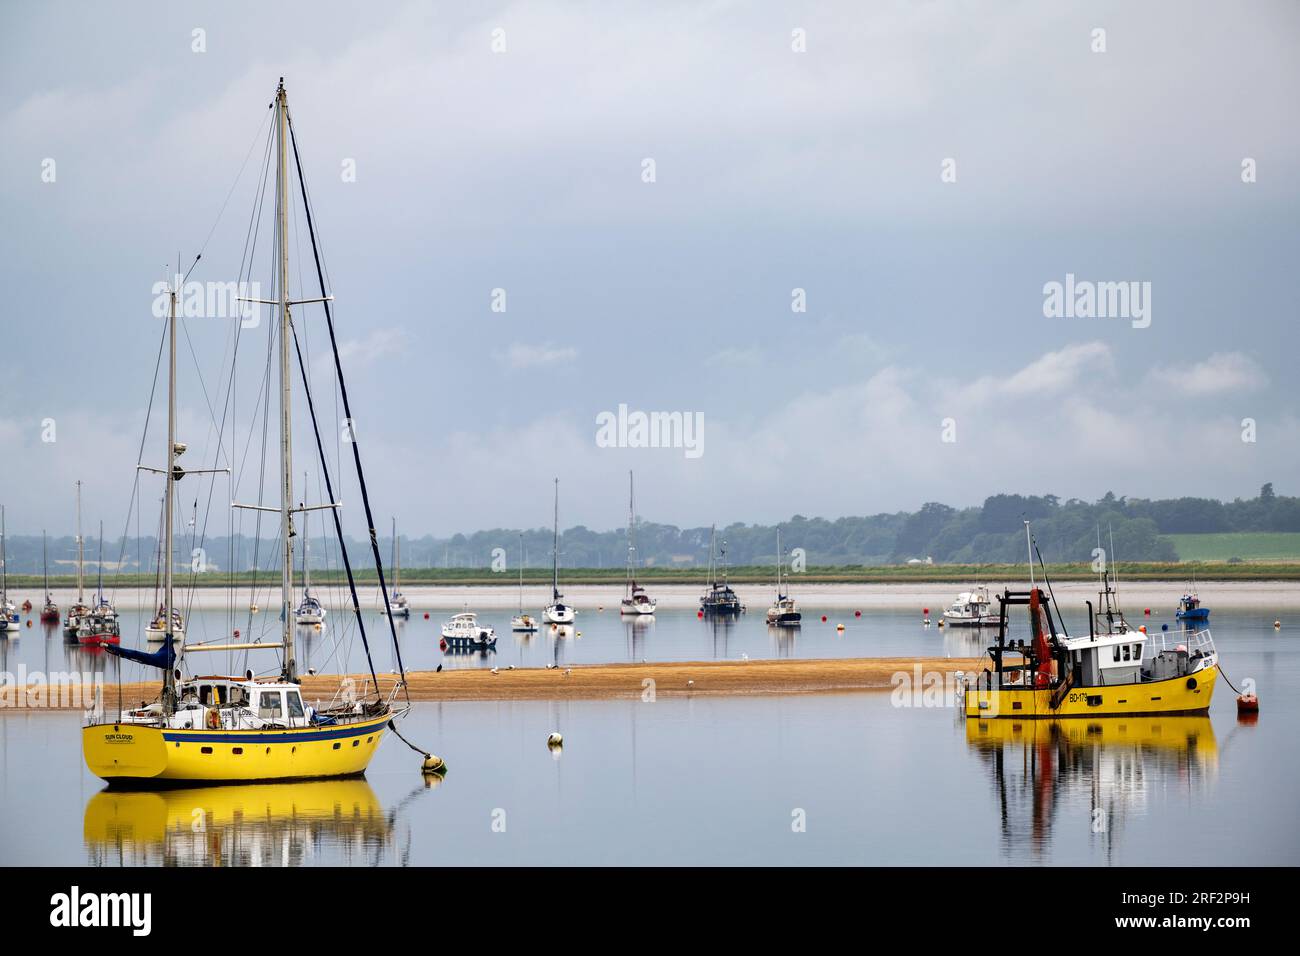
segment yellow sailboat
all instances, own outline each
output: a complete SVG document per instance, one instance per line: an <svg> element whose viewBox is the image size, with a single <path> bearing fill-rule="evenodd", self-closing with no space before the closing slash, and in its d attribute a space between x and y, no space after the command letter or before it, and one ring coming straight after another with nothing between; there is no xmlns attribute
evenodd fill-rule
<svg viewBox="0 0 1300 956"><path fill-rule="evenodd" d="M273 643L180 644L173 582L174 506L175 484L188 474L228 472L223 468L185 470L178 462L187 447L176 440L177 287L170 288L167 447L164 467L143 469L165 477L163 648L154 653L112 647L112 654L163 669L159 698L138 708L94 715L83 729L83 752L88 769L110 783L147 786L341 777L363 774L388 729L405 710L396 706L397 693L405 686L400 650L392 633L400 677L384 695L370 661L372 683L357 697L346 687L325 707L311 707L302 698L294 649L293 566L294 518L305 511L329 509L335 514L335 532L343 539L336 504L294 505L291 498L291 343L296 342L290 309L311 301L325 306L345 413L352 421L322 271L318 268L322 297L291 302L288 283L289 141L292 131L283 80L275 98L276 180L276 268L279 298L262 302L278 307L280 507L240 506L281 515L281 641ZM282 650L280 674L257 678L251 670L239 676L184 676L180 665L190 655L203 651L244 651L270 649ZM359 453L352 447L381 588L387 594ZM350 562L342 549L353 605L368 661L369 651ZM330 498L334 491L316 429L321 465ZM304 187L303 202L313 250L317 243ZM435 760L426 754L426 770Z"/></svg>

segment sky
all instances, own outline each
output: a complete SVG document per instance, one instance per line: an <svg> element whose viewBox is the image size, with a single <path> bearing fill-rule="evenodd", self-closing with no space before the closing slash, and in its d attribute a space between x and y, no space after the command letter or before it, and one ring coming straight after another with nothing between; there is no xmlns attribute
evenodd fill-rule
<svg viewBox="0 0 1300 956"><path fill-rule="evenodd" d="M284 76L326 262L358 439L379 525L395 514L407 535L550 524L554 478L560 478L560 524L607 529L626 523L629 469L643 518L686 526L912 510L929 500L969 506L992 494L1252 497L1267 480L1282 494L1300 493L1300 419L1290 367L1300 347L1294 279L1300 244L1300 5L1278 3L539 3L5 4L0 8L0 267L6 377L0 388L0 493L12 534L71 531L74 481L83 480L87 522L126 520L162 328L152 311L155 283L202 251L199 281L238 278L276 84ZM189 467L211 466L232 334L229 320L196 317L184 324L178 429ZM205 507L255 495L258 374L270 321L242 338L227 455L237 474ZM596 421L621 407L703 418L699 455L680 447L605 447ZM1137 282L1146 317L1045 315L1045 285ZM305 306L299 320L328 433L338 425L321 307ZM303 225L295 217L293 292L316 295ZM364 527L354 481L338 492L350 532ZM319 473L301 416L294 470ZM252 274L270 290L269 231L263 228ZM164 440L153 417L143 459L156 464Z"/></svg>

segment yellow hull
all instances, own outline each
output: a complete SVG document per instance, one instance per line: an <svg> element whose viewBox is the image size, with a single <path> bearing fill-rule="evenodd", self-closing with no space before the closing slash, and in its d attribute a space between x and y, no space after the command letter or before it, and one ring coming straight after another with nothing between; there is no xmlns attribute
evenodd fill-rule
<svg viewBox="0 0 1300 956"><path fill-rule="evenodd" d="M392 826L375 793L364 779L355 779L126 791L108 788L92 796L85 808L83 833L85 846L120 865L290 865L309 856L322 841L339 845L384 846L390 841Z"/></svg>
<svg viewBox="0 0 1300 956"><path fill-rule="evenodd" d="M99 724L83 728L83 753L90 772L111 783L176 786L186 783L229 783L355 776L364 772L377 748L391 715L384 715L364 721L330 726L276 730L244 730L168 729L127 724Z"/></svg>
<svg viewBox="0 0 1300 956"><path fill-rule="evenodd" d="M1217 743L1210 718L1204 716L1147 716L1093 723L1079 720L1034 720L1022 722L997 720L973 720L965 722L967 743L984 748L999 748L1009 744L1037 745L1061 743L1082 747L1120 748L1128 746L1157 751L1186 752L1195 751L1204 762L1217 762Z"/></svg>
<svg viewBox="0 0 1300 956"><path fill-rule="evenodd" d="M1207 713L1218 676L1217 667L1208 667L1188 677L1179 677L1155 682L1076 688L1069 691L1056 709L1051 706L1052 691L1047 689L968 689L963 697L966 718L991 719L1057 719L1154 715L1194 715Z"/></svg>

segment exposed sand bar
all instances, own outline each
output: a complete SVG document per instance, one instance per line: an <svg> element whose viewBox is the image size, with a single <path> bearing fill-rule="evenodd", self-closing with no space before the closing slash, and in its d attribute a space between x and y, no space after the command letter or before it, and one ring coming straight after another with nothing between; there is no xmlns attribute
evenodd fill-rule
<svg viewBox="0 0 1300 956"><path fill-rule="evenodd" d="M801 584L795 575L789 587L806 612L843 610L915 610L929 607L934 618L974 581L881 584ZM481 612L515 610L519 597L517 586L413 585L402 588L415 612L459 611L464 607ZM1196 588L1205 606L1276 612L1300 609L1300 583L1293 581L1204 582ZM1141 612L1144 607L1171 617L1188 582L1121 581L1119 595L1125 610ZM597 613L617 614L624 587L620 584L563 586L565 600L579 610L580 618ZM695 610L698 606L702 585L656 584L649 589L663 610ZM1069 613L1085 613L1084 600L1096 601L1097 582L1052 582L1057 601ZM181 599L195 610L220 610L230 606L229 592L223 588L198 588ZM278 577L259 590L255 598L247 587L238 589L234 605L244 613L252 602L266 609L278 609ZM119 610L135 610L150 607L155 598L152 588L123 587L110 594ZM765 611L773 596L772 585L744 584L735 588L752 613ZM550 600L550 585L524 587L523 605L537 615ZM335 585L315 585L317 596L334 611L343 608L347 589ZM364 587L358 591L363 609L377 610L383 607L376 587ZM1027 589L1026 581L984 581L992 594L1005 588ZM54 589L54 601L65 608L74 596L70 590ZM20 595L11 587L11 597L39 600L40 594Z"/></svg>
<svg viewBox="0 0 1300 956"><path fill-rule="evenodd" d="M841 659L758 660L589 665L554 668L500 669L495 674L486 669L412 672L408 675L411 701L560 700L642 698L653 685L654 696L727 695L777 695L868 691L892 689L894 675L903 671L914 681L918 665L923 681L941 680L956 671L974 672L986 665L981 658L853 658ZM11 688L6 692L0 712L35 709L86 709L79 688L61 688L56 695L43 688L41 697L31 701L25 689ZM301 683L307 701L330 701L341 683L339 675L309 675ZM121 684L120 697L127 707L158 697L159 682ZM106 682L102 692L108 709L116 707L120 685ZM350 675L359 690L369 684L369 675ZM392 687L393 678L380 674L380 685L386 691Z"/></svg>

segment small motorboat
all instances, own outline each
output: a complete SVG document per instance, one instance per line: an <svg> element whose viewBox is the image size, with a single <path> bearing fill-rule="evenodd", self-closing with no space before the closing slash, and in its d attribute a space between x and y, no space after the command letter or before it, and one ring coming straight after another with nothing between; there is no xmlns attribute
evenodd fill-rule
<svg viewBox="0 0 1300 956"><path fill-rule="evenodd" d="M495 648L497 638L492 627L478 624L476 613L465 611L455 615L442 625L440 646L442 650L465 651L482 650Z"/></svg>
<svg viewBox="0 0 1300 956"><path fill-rule="evenodd" d="M954 602L943 613L941 623L950 627L996 627L999 623L999 614L994 612L986 586L978 586L970 591L960 593Z"/></svg>
<svg viewBox="0 0 1300 956"><path fill-rule="evenodd" d="M1202 605L1198 595L1194 592L1190 592L1183 595L1179 603L1179 607L1176 613L1176 619L1184 621L1208 621L1210 610Z"/></svg>

